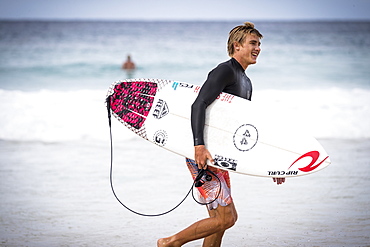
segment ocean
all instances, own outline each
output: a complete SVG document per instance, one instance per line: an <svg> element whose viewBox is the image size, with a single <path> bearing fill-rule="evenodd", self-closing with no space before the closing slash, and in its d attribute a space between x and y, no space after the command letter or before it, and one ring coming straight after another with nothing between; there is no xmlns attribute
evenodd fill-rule
<svg viewBox="0 0 370 247"><path fill-rule="evenodd" d="M0 186L1 203L0 212L0 246L155 246L157 238L171 235L192 223L207 216L206 209L199 206L189 197L177 210L165 216L150 218L135 215L123 208L114 198L109 185L110 151L108 120L104 100L110 84L118 80L130 78L156 78L176 80L201 85L205 80L209 71L219 63L228 60L226 45L229 30L244 21L192 21L176 22L122 21L4 21L0 22ZM370 246L370 41L370 22L292 22L255 21L255 25L264 36L257 64L249 67L246 72L253 84L253 101L281 109L280 118L315 136L328 151L333 163L324 170L309 176L288 179L284 185L276 186L270 179L231 174L233 195L239 215L238 223L224 235L223 246ZM114 165L114 184L119 198L136 210L151 214L165 211L176 205L185 195L192 183L183 158L159 148L138 138L113 119ZM129 53L138 68L134 71L126 72L120 68ZM202 246L199 240L184 246Z"/></svg>

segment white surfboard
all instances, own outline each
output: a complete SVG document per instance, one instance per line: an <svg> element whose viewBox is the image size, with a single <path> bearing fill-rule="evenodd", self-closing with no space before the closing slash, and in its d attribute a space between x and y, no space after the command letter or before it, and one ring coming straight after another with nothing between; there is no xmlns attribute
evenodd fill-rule
<svg viewBox="0 0 370 247"><path fill-rule="evenodd" d="M277 116L276 112L262 111L250 101L227 93L223 93L208 107L206 113L205 138L206 146L213 156L215 163L210 165L233 172L250 175L266 177L291 177L305 175L321 170L330 164L330 159L326 152L316 139L310 136L306 136L303 131L294 131L285 123L274 118L266 122L266 115ZM191 106L199 92L200 86L176 81L155 79L133 79L124 81L118 81L112 84L108 91L109 100L112 113L118 120L141 137L161 147L185 157L194 158L194 149L190 118Z"/></svg>

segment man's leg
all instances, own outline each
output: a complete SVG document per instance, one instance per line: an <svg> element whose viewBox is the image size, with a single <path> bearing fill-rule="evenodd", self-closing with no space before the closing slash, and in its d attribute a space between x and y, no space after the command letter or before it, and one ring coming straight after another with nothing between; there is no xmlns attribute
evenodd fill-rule
<svg viewBox="0 0 370 247"><path fill-rule="evenodd" d="M222 240L222 238L226 229L221 231L220 231L213 234L205 238L203 243L203 247L211 246L213 247L217 247L221 246ZM234 222L235 223L237 219L237 212L235 208L234 203L232 203L228 206L230 206L232 212L232 216L229 216L227 215L223 212L225 207L223 207L219 205L216 209L210 210L208 210L210 217L217 217L218 214L225 214L225 217L232 217Z"/></svg>
<svg viewBox="0 0 370 247"><path fill-rule="evenodd" d="M219 206L215 209L209 211L210 217L199 221L189 226L189 227L170 237L166 238L159 239L157 242L157 246L176 247L181 246L186 243L198 239L205 238L203 246L220 246L223 234L225 230L233 226L237 219L237 213L233 203L226 206Z"/></svg>

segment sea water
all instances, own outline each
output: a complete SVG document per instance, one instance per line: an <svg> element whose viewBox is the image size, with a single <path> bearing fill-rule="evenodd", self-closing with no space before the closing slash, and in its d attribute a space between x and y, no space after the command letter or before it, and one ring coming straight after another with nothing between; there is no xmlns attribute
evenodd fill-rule
<svg viewBox="0 0 370 247"><path fill-rule="evenodd" d="M113 197L109 183L110 148L107 114L104 102L108 87L113 81L129 78L156 78L176 80L201 85L205 80L209 71L228 58L226 47L228 32L241 22L162 22L75 21L1 21L0 26L0 191L1 198L0 221L0 244L6 246L154 246L157 238L170 235L208 214L190 198L179 208L166 216L151 218L137 216L124 209ZM225 234L223 246L370 246L370 161L370 69L370 22L274 22L260 21L254 23L264 36L257 64L249 67L246 72L253 84L253 101L278 110L277 118L315 136L327 150L333 164L321 172L305 177L288 179L284 186L276 186L268 179L232 174L232 189L239 216L238 223ZM182 158L139 139L113 119L114 163L113 179L118 197L133 209L147 213L157 213L165 211L176 205L185 195L192 182ZM134 71L126 72L120 68L129 53L138 68ZM200 246L202 241L196 241L186 246Z"/></svg>

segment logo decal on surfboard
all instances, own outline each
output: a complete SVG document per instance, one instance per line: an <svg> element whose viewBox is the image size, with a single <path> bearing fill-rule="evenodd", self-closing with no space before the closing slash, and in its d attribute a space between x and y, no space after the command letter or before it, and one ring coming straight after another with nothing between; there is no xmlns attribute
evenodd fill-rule
<svg viewBox="0 0 370 247"><path fill-rule="evenodd" d="M194 85L186 83L180 83L182 82L178 83L180 82L174 82L172 85L172 87L175 91L179 85L179 87L182 87L189 88L193 88Z"/></svg>
<svg viewBox="0 0 370 247"><path fill-rule="evenodd" d="M258 131L256 127L250 124L244 124L239 127L235 132L233 138L234 144L236 148L240 151L248 151L252 149L257 143L258 139Z"/></svg>
<svg viewBox="0 0 370 247"><path fill-rule="evenodd" d="M287 169L289 169L297 162L302 159L306 157L308 157L312 158L312 159L309 165L305 166L306 167L299 168L297 169L303 172L308 172L312 171L322 164L329 156L328 156L323 160L317 164L315 165L314 165L318 159L320 155L321 154L317 151L311 151L301 156L296 160L292 163L292 165Z"/></svg>
<svg viewBox="0 0 370 247"><path fill-rule="evenodd" d="M225 168L229 170L236 171L237 164L237 160L230 158L225 157L220 155L215 154L214 157L215 165L219 166L220 167Z"/></svg>
<svg viewBox="0 0 370 247"><path fill-rule="evenodd" d="M320 155L320 152L316 151L311 151L302 155L297 159L289 166L288 170L294 165L298 162L301 165L298 166L302 166L302 164L308 164L304 162L306 161L301 161L301 164L299 161L303 159L304 158L311 158L311 162L307 165L297 169L299 170L281 171L268 171L268 175L271 176L277 176L275 175L283 176L281 175L288 176L297 176L299 171L306 172L304 173L310 172L316 169L317 168L329 158L329 156L328 156L320 162L316 164Z"/></svg>
<svg viewBox="0 0 370 247"><path fill-rule="evenodd" d="M166 132L167 131L161 130L157 130L159 131L156 131L153 137L153 142L158 145L162 147L166 145L166 142L168 138L168 136Z"/></svg>
<svg viewBox="0 0 370 247"><path fill-rule="evenodd" d="M165 100L159 99L155 107L153 114L154 118L159 119L163 118L165 116L169 113L169 109L167 104Z"/></svg>

